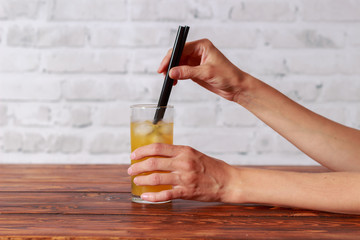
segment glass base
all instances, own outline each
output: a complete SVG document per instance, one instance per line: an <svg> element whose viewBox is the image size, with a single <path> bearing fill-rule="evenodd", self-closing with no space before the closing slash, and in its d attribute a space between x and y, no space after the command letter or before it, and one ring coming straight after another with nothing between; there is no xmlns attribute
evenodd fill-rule
<svg viewBox="0 0 360 240"><path fill-rule="evenodd" d="M141 198L140 196L132 195L132 199L131 197L132 202L146 204L160 204L167 203L171 202L171 200L159 202L154 202L146 201L142 199Z"/></svg>

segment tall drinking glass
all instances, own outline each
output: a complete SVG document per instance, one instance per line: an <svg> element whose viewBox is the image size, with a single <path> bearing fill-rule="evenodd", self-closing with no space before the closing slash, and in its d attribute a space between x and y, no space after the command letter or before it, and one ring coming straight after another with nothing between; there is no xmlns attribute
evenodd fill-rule
<svg viewBox="0 0 360 240"><path fill-rule="evenodd" d="M139 147L154 143L160 143L173 144L173 124L174 110L173 106L159 107L161 108L165 108L165 112L164 116L161 121L160 121L155 124L153 123L156 110L160 108L154 104L140 104L136 105L132 105L131 108L131 151L133 151ZM145 201L140 198L141 194L147 192L159 192L163 190L167 190L172 188L172 185L145 186L138 186L134 184L133 179L137 176L133 176L131 180L132 188L132 201L139 203L155 203L151 202ZM138 160L131 160L131 164L141 161L145 160L146 158ZM156 172L156 171L140 174L143 175L147 175ZM163 202L155 202L158 203L165 203Z"/></svg>

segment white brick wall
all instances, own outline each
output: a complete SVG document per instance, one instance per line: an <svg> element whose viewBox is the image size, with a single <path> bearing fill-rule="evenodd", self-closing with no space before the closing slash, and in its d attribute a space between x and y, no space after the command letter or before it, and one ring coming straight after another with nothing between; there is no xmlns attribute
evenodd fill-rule
<svg viewBox="0 0 360 240"><path fill-rule="evenodd" d="M165 53L173 44L178 25L191 25L189 40L208 38L242 69L272 85L296 101L330 118L352 127L360 128L360 1L344 0L188 0L0 0L0 163L129 163L129 106L136 103L156 103L164 77L156 73L157 67ZM173 90L170 101L176 108L175 144L188 144L210 155L224 160L232 164L314 164L314 162L296 149L248 112L235 104L226 101L207 91L190 81L181 81Z"/></svg>

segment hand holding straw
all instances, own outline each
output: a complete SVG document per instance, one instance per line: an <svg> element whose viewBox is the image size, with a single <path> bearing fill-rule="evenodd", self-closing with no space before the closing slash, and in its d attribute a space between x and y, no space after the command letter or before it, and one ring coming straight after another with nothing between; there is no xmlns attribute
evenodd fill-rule
<svg viewBox="0 0 360 240"><path fill-rule="evenodd" d="M179 65L180 60L182 53L186 40L188 34L189 28L188 26L179 26L172 53L169 64L165 79L163 85L158 103L156 112L154 117L153 124L157 124L159 121L163 119L165 112L166 106L167 106L170 95L174 81L174 80L169 77L169 73L170 69L178 65Z"/></svg>

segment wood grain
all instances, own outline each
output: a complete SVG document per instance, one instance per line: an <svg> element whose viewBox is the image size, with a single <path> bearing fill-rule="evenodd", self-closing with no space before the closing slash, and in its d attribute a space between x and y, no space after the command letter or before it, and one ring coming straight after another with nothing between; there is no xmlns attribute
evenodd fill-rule
<svg viewBox="0 0 360 240"><path fill-rule="evenodd" d="M230 204L175 200L171 203L156 205L145 205L130 202L130 180L126 173L127 165L0 165L0 239L14 240L27 239L73 240L98 239L248 239L358 239L360 235L360 216L355 215L337 214L316 211L249 204ZM268 166L264 168L288 171L311 172L324 172L329 170L321 167L284 167Z"/></svg>

